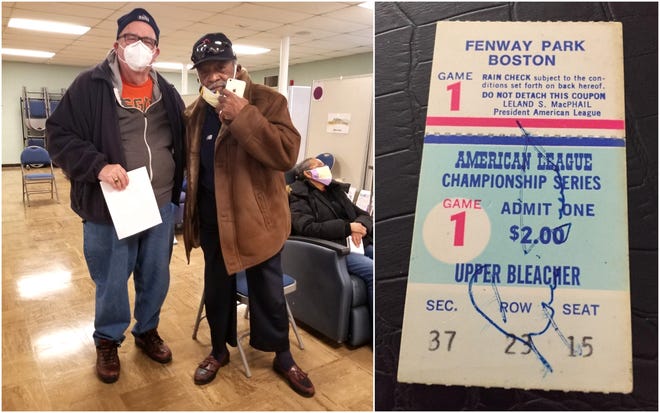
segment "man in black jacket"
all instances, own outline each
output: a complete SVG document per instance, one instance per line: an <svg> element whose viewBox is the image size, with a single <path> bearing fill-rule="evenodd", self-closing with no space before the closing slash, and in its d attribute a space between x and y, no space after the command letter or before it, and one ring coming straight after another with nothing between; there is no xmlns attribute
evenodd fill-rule
<svg viewBox="0 0 660 413"><path fill-rule="evenodd" d="M308 158L294 167L295 182L290 185L289 201L291 213L293 234L324 239L343 245L348 245L348 237L356 247L363 247L364 253L351 251L346 260L348 272L357 276L364 280L368 290L368 296L370 308L373 314L373 246L372 219L369 214L352 203L346 195L346 191L349 185L333 180L330 170L321 160L314 158Z"/></svg>
<svg viewBox="0 0 660 413"><path fill-rule="evenodd" d="M57 108L46 122L48 149L53 159L71 181L71 208L83 219L84 255L92 278L96 285L96 303L94 339L97 351L96 373L103 382L110 383L118 380L120 368L117 350L131 321L128 291L128 279L133 272L135 284L135 324L132 330L136 344L151 358L161 363L169 363L173 354L157 333L160 311L169 287L169 270L174 230L173 203L179 200L184 166L183 141L184 129L182 115L184 104L175 88L150 67L158 55L159 28L153 18L146 10L137 8L118 19L117 38L111 51L103 62L79 75L70 86ZM104 182L120 192L129 184L127 171L146 166L163 223L131 236L119 240L98 182Z"/></svg>

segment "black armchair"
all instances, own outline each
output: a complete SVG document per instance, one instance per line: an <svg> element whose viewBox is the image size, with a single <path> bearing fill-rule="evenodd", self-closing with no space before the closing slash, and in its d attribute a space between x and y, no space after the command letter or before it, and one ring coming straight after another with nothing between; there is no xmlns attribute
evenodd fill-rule
<svg viewBox="0 0 660 413"><path fill-rule="evenodd" d="M366 284L361 279L348 273L346 265L346 256L350 252L349 248L327 240L292 235L286 242L282 254L283 271L297 280L297 290L288 296L289 305L295 319L339 343L346 342L352 346L360 346L371 340L372 330Z"/></svg>

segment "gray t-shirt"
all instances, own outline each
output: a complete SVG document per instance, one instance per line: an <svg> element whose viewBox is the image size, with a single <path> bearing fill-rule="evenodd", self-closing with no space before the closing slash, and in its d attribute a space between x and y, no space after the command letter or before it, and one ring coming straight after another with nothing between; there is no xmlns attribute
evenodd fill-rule
<svg viewBox="0 0 660 413"><path fill-rule="evenodd" d="M121 136L121 141L129 171L140 167L145 166L149 175L158 206L162 207L171 201L175 167L172 151L173 143L172 133L166 111L162 100L157 100L150 105L144 113L140 109L122 107L118 105L119 125Z"/></svg>

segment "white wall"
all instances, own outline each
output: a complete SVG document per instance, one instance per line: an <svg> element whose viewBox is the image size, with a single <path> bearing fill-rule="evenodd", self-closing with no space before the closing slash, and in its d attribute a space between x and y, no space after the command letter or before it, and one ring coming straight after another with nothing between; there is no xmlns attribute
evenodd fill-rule
<svg viewBox="0 0 660 413"><path fill-rule="evenodd" d="M373 53L362 54L320 61L303 64L294 65L289 68L288 75L289 80L293 80L295 86L311 86L314 80L372 74L373 72ZM263 83L265 76L279 75L279 68L250 72L252 80L259 83Z"/></svg>
<svg viewBox="0 0 660 413"><path fill-rule="evenodd" d="M30 91L39 92L44 86L51 92L58 92L63 88L67 88L77 75L88 68L68 66L34 64L2 61L2 165L18 164L20 160L20 153L23 148L23 139L21 117L20 101L23 85ZM165 78L180 89L181 79L180 73L163 73ZM191 75L189 79L189 86L191 81L196 83L196 77Z"/></svg>
<svg viewBox="0 0 660 413"><path fill-rule="evenodd" d="M372 134L373 115L372 111L373 93L373 75L354 76L331 79L320 79L312 86L312 90L319 88L324 91L320 98L312 97L310 108L307 144L304 157L313 157L326 152L332 153L336 159L332 171L333 177L348 183L355 187L358 191L362 189L369 162L368 157ZM336 118L338 114L350 117L346 130L339 132L329 124L331 118Z"/></svg>
<svg viewBox="0 0 660 413"><path fill-rule="evenodd" d="M29 91L38 91L45 86L49 91L58 92L62 88L67 88L77 75L88 68L80 67L23 63L7 61L2 61L2 165L18 164L23 146L20 101L23 86L27 87ZM294 65L289 68L289 78L294 80L296 85L311 85L312 81L318 79L373 73L372 53L358 55L304 64ZM181 92L181 72L159 72ZM188 94L197 94L198 86L196 72L190 71L188 77ZM263 83L263 78L266 73L278 74L278 68L251 73L252 78L255 83Z"/></svg>

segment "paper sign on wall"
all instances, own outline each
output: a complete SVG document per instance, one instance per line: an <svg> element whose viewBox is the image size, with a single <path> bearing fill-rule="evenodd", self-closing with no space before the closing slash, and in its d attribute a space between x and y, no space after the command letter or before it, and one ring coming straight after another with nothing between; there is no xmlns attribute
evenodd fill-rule
<svg viewBox="0 0 660 413"><path fill-rule="evenodd" d="M351 114L349 113L329 113L328 116L326 131L329 133L348 134L350 126Z"/></svg>

